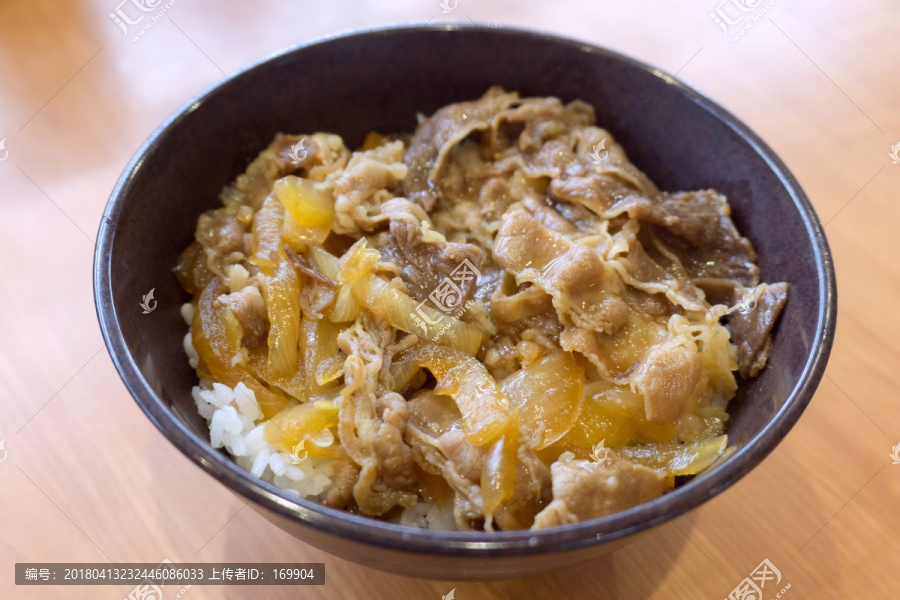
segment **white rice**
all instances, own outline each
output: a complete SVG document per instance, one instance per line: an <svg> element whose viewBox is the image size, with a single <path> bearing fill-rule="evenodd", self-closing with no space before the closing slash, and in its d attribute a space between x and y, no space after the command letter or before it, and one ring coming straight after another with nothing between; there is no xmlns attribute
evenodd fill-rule
<svg viewBox="0 0 900 600"><path fill-rule="evenodd" d="M235 460L237 464L264 480L270 482L294 495L319 501L332 484L333 458L307 457L298 464L290 453L280 452L265 440L265 423L255 423L263 416L253 391L240 382L234 389L220 383L201 379L200 385L193 387L192 394L200 415L209 423L211 445L215 448L224 448Z"/></svg>
<svg viewBox="0 0 900 600"><path fill-rule="evenodd" d="M456 526L453 517L442 512L436 505L419 500L419 502L405 509L397 522L402 525L430 529L455 530Z"/></svg>
<svg viewBox="0 0 900 600"><path fill-rule="evenodd" d="M189 363L192 369L196 369L199 363L199 356L192 344L192 333L190 327L184 338L183 343L184 348L189 360ZM184 303L181 308L181 314L186 323L190 326L192 322L194 311L194 306L190 303Z"/></svg>
<svg viewBox="0 0 900 600"><path fill-rule="evenodd" d="M199 413L209 423L211 444L215 449L223 448L234 458L236 463L256 476L279 487L291 495L321 502L333 482L332 477L336 459L308 456L298 464L290 453L280 452L265 440L265 423L255 423L264 416L253 391L241 382L233 388L202 378L199 385L192 388L192 395ZM456 529L452 515L445 514L434 505L420 500L417 504L406 508L394 522L413 527L436 529ZM184 347L192 368L196 368L200 359L192 344L190 329L184 339ZM194 308L189 303L182 306L181 315L190 326Z"/></svg>

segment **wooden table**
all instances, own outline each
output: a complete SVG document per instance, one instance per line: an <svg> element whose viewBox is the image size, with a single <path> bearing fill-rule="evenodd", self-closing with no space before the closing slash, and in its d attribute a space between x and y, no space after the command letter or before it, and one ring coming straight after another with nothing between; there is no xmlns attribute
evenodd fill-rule
<svg viewBox="0 0 900 600"><path fill-rule="evenodd" d="M900 270L898 237L900 169L887 155L900 138L900 14L891 0L823 4L807 0L778 1L734 43L710 16L719 0L626 3L450 0L446 15L436 0L367 3L179 0L135 43L109 16L118 1L1 0L0 7L0 133L9 154L0 166L0 249L5 257L0 284L0 325L5 343L0 368L0 435L7 453L0 456L0 593L1 598L123 598L131 587L15 587L12 574L14 562L305 561L327 563L325 587L285 588L193 587L185 598L439 598L456 587L455 598L675 598L720 600L767 558L783 573L780 585L766 584L766 600L789 583L785 598L898 598L900 587L900 470L888 455L900 439L900 368ZM485 584L418 581L381 573L332 557L274 528L175 450L139 411L120 381L102 344L90 292L93 241L109 192L131 155L157 124L189 98L227 74L280 48L333 32L388 23L431 19L504 23L547 30L608 46L672 72L732 110L772 145L798 177L822 217L834 253L840 291L840 325L828 370L815 398L797 426L772 455L742 481L701 508L654 531L610 557L531 579ZM718 17L733 20L741 14L729 0ZM734 34L765 6L761 4L730 31Z"/></svg>

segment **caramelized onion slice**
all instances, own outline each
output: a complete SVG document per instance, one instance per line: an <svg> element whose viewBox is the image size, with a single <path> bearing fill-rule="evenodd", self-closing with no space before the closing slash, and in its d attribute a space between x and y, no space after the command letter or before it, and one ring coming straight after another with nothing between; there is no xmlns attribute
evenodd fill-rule
<svg viewBox="0 0 900 600"><path fill-rule="evenodd" d="M300 332L300 307L299 298L300 294L298 277L292 265L285 259L279 262L273 275L269 277L264 286L266 306L270 327L267 341L268 351L266 370L266 378L270 380L292 376L297 368L297 349Z"/></svg>
<svg viewBox="0 0 900 600"><path fill-rule="evenodd" d="M727 449L727 435L722 435L707 441L685 444L651 444L625 447L615 450L620 457L654 469L665 471L667 475L674 476L693 475L699 473L714 463Z"/></svg>
<svg viewBox="0 0 900 600"><path fill-rule="evenodd" d="M502 382L501 389L517 408L523 425L534 437L533 450L540 450L554 443L564 436L577 422L582 410L585 373L583 361L575 357L573 353L560 350L546 355L517 371Z"/></svg>
<svg viewBox="0 0 900 600"><path fill-rule="evenodd" d="M481 362L459 350L433 344L421 344L402 353L395 359L399 362L410 362L431 372L438 381L434 392L452 397L456 403L462 416L462 429L468 440L477 446L485 446L495 441L506 432L513 410L507 398Z"/></svg>
<svg viewBox="0 0 900 600"><path fill-rule="evenodd" d="M410 297L383 279L373 274L368 274L360 279L353 287L353 295L360 304L397 328L417 335L424 340L460 351L470 356L474 356L480 348L483 336L480 330L471 324L441 313L423 304L418 304Z"/></svg>
<svg viewBox="0 0 900 600"><path fill-rule="evenodd" d="M240 346L240 326L229 309L215 305L215 301L222 290L221 281L217 276L209 282L201 295L194 313L192 325L192 343L202 362L214 380L234 388L240 381L253 391L265 418L270 418L284 408L288 402L288 397L272 392L269 388L240 366L234 366L234 358Z"/></svg>
<svg viewBox="0 0 900 600"><path fill-rule="evenodd" d="M265 427L265 436L267 441L281 451L290 452L303 441L303 448L298 452L301 456L304 450L311 456L334 456L333 444L328 443L329 435L322 435L338 424L338 404L330 400L317 400L286 408L271 418Z"/></svg>
<svg viewBox="0 0 900 600"><path fill-rule="evenodd" d="M541 457L546 461L553 462L563 451L570 451L580 458L587 458L597 445L603 443L605 447L617 449L630 444L639 443L673 443L677 438L675 426L671 424L656 424L647 422L644 412L643 398L626 387L598 381L585 386L581 411L575 425L555 443L541 452Z"/></svg>
<svg viewBox="0 0 900 600"><path fill-rule="evenodd" d="M514 492L518 449L519 445L519 434L518 419L512 418L506 424L501 436L487 450L482 467L480 482L484 514L489 519L510 500Z"/></svg>
<svg viewBox="0 0 900 600"><path fill-rule="evenodd" d="M275 181L274 186L275 195L288 212L300 226L312 228L331 228L334 212L334 201L333 194L321 184L316 184L309 180L290 175Z"/></svg>

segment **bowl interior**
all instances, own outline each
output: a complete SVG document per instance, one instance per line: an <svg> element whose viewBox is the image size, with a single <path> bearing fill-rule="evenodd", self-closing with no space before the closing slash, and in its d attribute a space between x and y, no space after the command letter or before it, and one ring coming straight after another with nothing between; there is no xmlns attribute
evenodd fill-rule
<svg viewBox="0 0 900 600"><path fill-rule="evenodd" d="M641 64L584 44L516 30L440 26L381 30L328 40L274 57L222 83L177 114L141 149L115 190L100 231L95 275L98 310L111 353L130 390L154 422L187 454L238 491L308 521L334 512L302 502L303 510L235 471L226 457L208 448L208 427L196 412L189 390L197 382L181 347L186 330L178 309L188 299L171 272L179 253L192 241L197 215L218 205L218 194L280 132L337 132L351 148L359 145L367 132L410 132L416 127L416 112L427 114L448 103L477 97L496 84L527 96L557 95L564 103L579 98L595 106L598 124L608 129L625 148L633 162L666 191L716 188L728 196L737 226L755 245L764 282L789 281L790 299L778 326L768 366L758 379L741 382L737 397L730 403L730 440L740 449L719 467L655 502L594 522L589 529L547 534L553 543L593 538L598 530L615 536L679 514L722 490L761 460L793 424L808 401L824 367L833 330L833 271L818 221L796 183L771 151L740 123L699 94ZM158 308L146 316L137 304L153 287ZM359 535L383 524L348 517ZM479 540L518 540L515 533Z"/></svg>

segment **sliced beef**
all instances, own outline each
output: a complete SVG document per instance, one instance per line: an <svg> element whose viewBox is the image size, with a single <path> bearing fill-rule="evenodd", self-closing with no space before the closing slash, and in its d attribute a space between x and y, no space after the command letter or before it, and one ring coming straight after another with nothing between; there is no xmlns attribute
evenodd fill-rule
<svg viewBox="0 0 900 600"><path fill-rule="evenodd" d="M649 294L639 289L635 288L629 286L626 290L624 298L629 307L641 314L647 317L654 319L659 317L668 316L679 311L678 307L669 302L663 294Z"/></svg>
<svg viewBox="0 0 900 600"><path fill-rule="evenodd" d="M452 147L476 131L486 130L495 116L518 101L520 97L515 93L508 93L499 88L492 88L479 100L452 104L440 109L417 127L405 156L405 163L410 167L402 185L405 195L428 210L433 208L440 194L435 182L441 172L448 154Z"/></svg>
<svg viewBox="0 0 900 600"><path fill-rule="evenodd" d="M251 253L253 236L245 218L241 218L241 207L233 205L206 212L199 217L195 232L196 244L188 248L180 257L177 272L181 273L182 280L189 288L200 289L199 285L204 281L208 282L212 275L224 277L225 271L230 265L238 263ZM253 212L245 208L250 213L246 216L252 216Z"/></svg>
<svg viewBox="0 0 900 600"><path fill-rule="evenodd" d="M249 227L238 219L236 211L226 208L204 213L199 219L195 235L198 242L205 248L220 256L224 257L234 252L240 252L249 255L251 239L249 232Z"/></svg>
<svg viewBox="0 0 900 600"><path fill-rule="evenodd" d="M321 319L325 310L334 302L336 295L336 285L321 272L314 261L294 252L289 246L285 246L285 252L298 274L300 289L300 306L304 316L317 320Z"/></svg>
<svg viewBox="0 0 900 600"><path fill-rule="evenodd" d="M245 205L257 211L272 190L274 181L288 174L293 173L321 182L326 179L327 174L335 171L345 166L350 156L340 137L332 134L318 133L307 136L278 134L270 145L247 167L246 172L237 177L234 183L223 190L221 198L226 205ZM294 146L299 143L295 155L303 160L295 161L292 156Z"/></svg>
<svg viewBox="0 0 900 600"><path fill-rule="evenodd" d="M788 283L776 283L774 284L763 284L756 290L734 288L733 304L745 303L736 311L731 314L729 322L733 343L737 344L739 372L743 378L756 377L766 364L772 341L771 334L773 327L786 303L788 295Z"/></svg>
<svg viewBox="0 0 900 600"><path fill-rule="evenodd" d="M497 221L512 204L522 199L518 189L513 188L507 180L501 177L494 177L487 180L481 187L477 203L477 209L484 221Z"/></svg>
<svg viewBox="0 0 900 600"><path fill-rule="evenodd" d="M665 223L675 223L675 218L667 215L656 200L655 196L639 190L632 185L617 172L604 171L597 173L588 166L572 175L558 178L551 181L549 191L554 198L581 205L605 219L611 219L623 215L636 219Z"/></svg>
<svg viewBox="0 0 900 600"><path fill-rule="evenodd" d="M555 139L548 142L536 149L520 152L516 152L494 163L487 173L495 175L518 170L530 178L548 177L553 178L559 177L576 159L570 142L560 139Z"/></svg>
<svg viewBox="0 0 900 600"><path fill-rule="evenodd" d="M274 151L276 163L279 167L281 175L293 173L302 169L309 169L314 162L319 151L319 145L307 136L292 135L277 136L271 147Z"/></svg>
<svg viewBox="0 0 900 600"><path fill-rule="evenodd" d="M586 128L574 150L574 162L561 176L552 180L548 192L554 198L585 207L595 214L607 219L626 214L631 218L639 219L649 215L662 220L666 216L658 207L658 190L651 180L629 161L624 150L607 131L594 127Z"/></svg>
<svg viewBox="0 0 900 600"><path fill-rule="evenodd" d="M332 473L332 486L329 487L323 500L324 504L333 508L345 508L353 499L353 491L360 469L356 464L348 460L340 460L335 463Z"/></svg>
<svg viewBox="0 0 900 600"><path fill-rule="evenodd" d="M208 266L205 250L196 240L184 250L179 257L174 271L184 290L191 294L199 294L216 275Z"/></svg>
<svg viewBox="0 0 900 600"><path fill-rule="evenodd" d="M592 331L614 332L627 321L628 308L617 294L604 285L608 277L602 260L595 251L545 227L531 214L521 207L512 207L504 216L494 244L493 257L496 263L515 275L517 283L533 282L548 293L563 325L568 325Z"/></svg>
<svg viewBox="0 0 900 600"><path fill-rule="evenodd" d="M503 143L495 144L497 159L489 172L500 173L518 170L530 178L548 177L557 178L576 162L575 148L583 142L586 131L593 130L594 116L593 108L581 101L575 101L564 106L558 99L552 98L529 98L497 115L491 132L503 142L505 132L516 132L505 148Z"/></svg>
<svg viewBox="0 0 900 600"><path fill-rule="evenodd" d="M453 309L453 314L463 307L466 301L471 295L477 283L477 274L467 268L459 270L466 261L478 270L482 262L481 248L471 244L446 242L439 234L429 232L432 237L428 239L420 223L403 220L390 220L389 231L373 238L373 246L381 252L383 262L389 262L396 265L411 297L418 301L425 301L448 280L452 281L451 293L443 298L444 306ZM446 313L441 307L429 301L431 307Z"/></svg>
<svg viewBox="0 0 900 600"><path fill-rule="evenodd" d="M548 229L564 235L578 232L576 227L542 199L534 195L524 197L523 204L539 223Z"/></svg>
<svg viewBox="0 0 900 600"><path fill-rule="evenodd" d="M657 471L620 459L611 449L603 450L598 462L575 459L567 452L551 465L553 501L535 517L533 529L564 525L587 520L623 510L658 497L667 489L664 475Z"/></svg>
<svg viewBox="0 0 900 600"><path fill-rule="evenodd" d="M446 458L453 464L455 469L459 474L473 482L479 482L485 454L484 448L476 446L467 440L461 430L452 429L441 434L438 439L440 449Z"/></svg>
<svg viewBox="0 0 900 600"><path fill-rule="evenodd" d="M381 515L396 506L408 506L416 502L412 486L414 482L413 453L403 440L408 414L403 396L385 390L378 384L387 349L393 342L393 330L389 325L370 313L363 311L350 328L338 335L338 346L347 356L343 366L345 385L341 392L338 427L341 443L350 457L361 469L353 488L353 496L359 508L365 515Z"/></svg>
<svg viewBox="0 0 900 600"><path fill-rule="evenodd" d="M466 440L460 429L461 414L452 399L427 390L417 393L408 403L410 416L404 438L413 451L414 460L422 470L435 475L440 475L454 492L453 509L455 522L459 530L471 530L473 521L484 518L480 484L480 470L479 451ZM460 431L459 436L453 436L452 431Z"/></svg>
<svg viewBox="0 0 900 600"><path fill-rule="evenodd" d="M750 242L739 234L730 217L730 208L724 196L711 190L674 193L659 192L646 176L630 163L619 145L612 141L604 158L598 162L585 145L579 147L576 153L577 168L570 168L551 181L548 192L555 200L583 206L604 220L625 216L654 226L654 232L670 253L678 259L694 285L703 290L710 304L727 303L735 286L753 287L759 283L759 272L755 264L756 255Z"/></svg>
<svg viewBox="0 0 900 600"><path fill-rule="evenodd" d="M253 285L248 285L237 291L229 294L224 294L218 297L216 304L228 308L235 316L242 327L243 331L242 343L248 347L253 347L266 340L269 327L265 301L258 288Z"/></svg>
<svg viewBox="0 0 900 600"><path fill-rule="evenodd" d="M564 107L558 98L548 97L544 98L531 98L524 100L517 106L508 109L497 116L497 126L502 127L506 124L513 124L512 129L519 132L517 139L518 149L525 152L540 150L550 141L572 131L588 127L594 123L594 112L591 106L581 101L575 101Z"/></svg>
<svg viewBox="0 0 900 600"><path fill-rule="evenodd" d="M381 206L393 198L394 194L390 191L407 175L408 169L403 160L403 142L397 141L388 143L371 150L353 153L347 165L333 180L335 197L333 231L345 235L356 235L373 230L382 219L374 219L381 215Z"/></svg>
<svg viewBox="0 0 900 600"><path fill-rule="evenodd" d="M504 286L497 286L492 296L490 305L493 315L503 322L511 323L532 316L541 314L553 310L552 297L538 285L529 285L511 294L505 291Z"/></svg>
<svg viewBox="0 0 900 600"><path fill-rule="evenodd" d="M442 475L454 492L454 514L459 529L471 529L473 521L484 519L480 482L485 468L486 448L473 445L461 431L460 414L452 399L426 391L418 394L409 401L410 416L405 438L413 448L417 463L424 471ZM515 484L512 496L491 518L503 529L527 528L534 516L550 500L550 481L549 470L533 452L523 445L517 448L517 458Z"/></svg>
<svg viewBox="0 0 900 600"><path fill-rule="evenodd" d="M550 500L550 471L535 454L523 444L516 448L515 482L512 495L493 515L484 515L504 530L529 528L535 514ZM454 428L441 434L438 440L438 445L452 471L470 482L480 484L487 469L487 452L485 448L472 445L458 429Z"/></svg>
<svg viewBox="0 0 900 600"><path fill-rule="evenodd" d="M695 346L691 348L671 344L653 346L634 374L633 379L636 388L644 397L646 419L652 423L673 423L683 412L703 373L703 365Z"/></svg>
<svg viewBox="0 0 900 600"><path fill-rule="evenodd" d="M609 262L631 289L663 298L684 310L702 311L706 309L703 293L690 280L686 272L674 255L665 255L656 248L652 234L646 232L649 226L643 225L636 221L629 221L614 237L616 246L622 249L616 257Z"/></svg>
<svg viewBox="0 0 900 600"><path fill-rule="evenodd" d="M378 397L376 406L381 422L374 435L373 442L374 453L381 463L381 478L385 485L392 489L401 490L408 489L416 482L412 449L402 440L409 416L405 398L397 392L387 392Z"/></svg>
<svg viewBox="0 0 900 600"><path fill-rule="evenodd" d="M755 263L757 256L750 242L739 234L730 216L730 209L724 196L711 190L663 195L662 206L667 213L677 218L676 223L656 228L656 233L677 256L694 284L703 289L710 304L727 304L735 287L753 287L759 284L759 269Z"/></svg>
<svg viewBox="0 0 900 600"><path fill-rule="evenodd" d="M549 503L552 497L550 469L539 459L535 453L524 445L519 445L517 452L517 459L514 490L511 499L510 497L492 518L501 530L528 529L532 524L536 515Z"/></svg>
<svg viewBox="0 0 900 600"><path fill-rule="evenodd" d="M418 393L408 400L409 419L408 426L417 428L426 434L436 439L453 428L461 420L461 414L455 402L448 396L437 394L430 390L425 390Z"/></svg>

